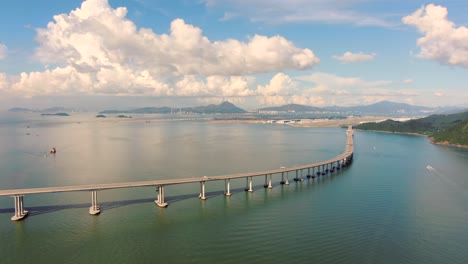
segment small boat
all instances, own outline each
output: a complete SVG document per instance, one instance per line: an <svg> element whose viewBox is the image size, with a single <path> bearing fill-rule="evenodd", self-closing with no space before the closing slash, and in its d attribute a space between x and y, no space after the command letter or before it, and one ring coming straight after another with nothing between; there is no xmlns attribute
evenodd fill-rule
<svg viewBox="0 0 468 264"><path fill-rule="evenodd" d="M57 152L55 147L54 147L50 150L50 154L55 154Z"/></svg>

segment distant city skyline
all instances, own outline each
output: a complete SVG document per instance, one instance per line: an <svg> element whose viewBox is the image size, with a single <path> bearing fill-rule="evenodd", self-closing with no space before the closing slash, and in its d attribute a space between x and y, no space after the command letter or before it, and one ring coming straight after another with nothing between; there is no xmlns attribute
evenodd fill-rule
<svg viewBox="0 0 468 264"><path fill-rule="evenodd" d="M468 20L466 16L468 3L456 0L427 2L423 1L390 1L350 0L334 2L315 0L271 1L263 0L237 0L158 1L138 0L124 1L102 0L40 1L22 0L4 3L1 11L0 42L0 110L15 107L41 108L59 106L87 109L98 109L121 107L204 105L228 100L245 109L293 103L320 107L336 105L342 106L365 105L385 100L424 106L468 106Z"/></svg>

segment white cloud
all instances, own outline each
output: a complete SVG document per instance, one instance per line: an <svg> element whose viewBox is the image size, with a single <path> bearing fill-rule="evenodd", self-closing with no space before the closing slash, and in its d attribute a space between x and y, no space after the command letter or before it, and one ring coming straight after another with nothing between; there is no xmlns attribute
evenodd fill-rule
<svg viewBox="0 0 468 264"><path fill-rule="evenodd" d="M197 78L197 76L191 75L186 75L183 79L176 83L176 88L175 93L179 96L229 96L227 97L234 96L232 97L241 96L249 96L254 94L254 92L248 89L249 83L248 79L244 77L240 76L233 76L229 77L221 76L210 76L203 79Z"/></svg>
<svg viewBox="0 0 468 264"><path fill-rule="evenodd" d="M0 60L5 59L7 56L8 50L7 46L1 43L0 44Z"/></svg>
<svg viewBox="0 0 468 264"><path fill-rule="evenodd" d="M454 23L447 18L448 12L446 7L431 4L422 7L410 15L403 18L403 23L414 26L425 36L418 39L417 44L420 49L419 57L426 58L438 61L444 64L457 65L468 68L468 28L463 26L456 27Z"/></svg>
<svg viewBox="0 0 468 264"><path fill-rule="evenodd" d="M210 41L203 33L202 29L186 23L181 19L172 20L169 34L158 34L149 29L137 27L133 22L126 18L127 9L123 7L115 8L110 7L107 0L86 0L80 7L67 14L56 15L46 28L37 29L37 39L39 45L34 56L50 70L39 72L22 73L18 82L14 83L11 92L27 96L61 94L75 94L159 95L174 96L178 95L201 96L211 95L226 96L247 96L253 93L248 88L248 78L241 75L288 70L300 70L312 67L320 61L310 49L301 49L283 37L254 35L245 42L233 39Z"/></svg>
<svg viewBox="0 0 468 264"><path fill-rule="evenodd" d="M328 73L318 72L308 75L293 78L283 73L280 73L274 76L267 85L259 85L256 90L257 94L257 99L261 104L270 105L279 105L283 104L294 103L317 106L321 106L333 104L344 105L356 105L364 102L371 103L383 100L394 100L399 101L403 97L417 96L418 93L408 90L398 89L392 88L392 86L401 85L402 81L395 82L389 81L367 81L357 77L343 77Z"/></svg>
<svg viewBox="0 0 468 264"><path fill-rule="evenodd" d="M394 25L380 17L384 16L375 16L361 12L356 9L357 4L363 5L367 2L371 3L371 0L356 0L336 1L314 0L291 0L287 1L279 0L204 0L207 7L212 8L219 7L230 10L235 10L237 14L245 16L251 20L274 24L279 23L315 23L338 24L347 24L359 26L369 26L390 27Z"/></svg>
<svg viewBox="0 0 468 264"><path fill-rule="evenodd" d="M378 87L387 86L393 82L387 81L365 81L360 78L356 77L344 77L338 76L334 74L319 72L317 72L312 74L304 76L297 77L298 80L306 81L311 82L316 84L316 90L329 92L331 89L360 88Z"/></svg>
<svg viewBox="0 0 468 264"><path fill-rule="evenodd" d="M308 75L296 77L296 79L307 83L298 95L302 96L307 98L311 96L321 96L324 105L355 105L372 103L384 100L397 101L397 102L402 100L420 96L419 92L408 89L397 88L398 86L405 85L402 81L389 81L383 80L373 81L369 81L356 77L343 77L328 73L319 72Z"/></svg>
<svg viewBox="0 0 468 264"><path fill-rule="evenodd" d="M239 16L239 14L231 12L225 12L223 17L218 20L222 21L226 21L231 20Z"/></svg>
<svg viewBox="0 0 468 264"><path fill-rule="evenodd" d="M0 91L5 91L9 88L10 84L9 83L8 76L4 73L0 73Z"/></svg>
<svg viewBox="0 0 468 264"><path fill-rule="evenodd" d="M335 59L341 62L342 63L347 64L352 63L369 61L374 59L376 55L376 53L372 53L368 54L360 52L359 53L345 52L344 54L340 56L337 55L331 56Z"/></svg>

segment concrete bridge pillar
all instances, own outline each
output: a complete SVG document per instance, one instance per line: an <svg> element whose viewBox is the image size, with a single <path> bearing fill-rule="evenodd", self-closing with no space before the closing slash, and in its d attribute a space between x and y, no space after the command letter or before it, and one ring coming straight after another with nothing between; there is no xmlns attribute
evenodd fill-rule
<svg viewBox="0 0 468 264"><path fill-rule="evenodd" d="M272 189L272 174L270 174L269 177L268 188L271 189Z"/></svg>
<svg viewBox="0 0 468 264"><path fill-rule="evenodd" d="M264 188L267 188L268 186L268 174L265 174L265 181Z"/></svg>
<svg viewBox="0 0 468 264"><path fill-rule="evenodd" d="M227 196L231 196L230 187L230 179L226 179L225 182L225 195Z"/></svg>
<svg viewBox="0 0 468 264"><path fill-rule="evenodd" d="M89 209L89 214L94 215L96 215L100 213L100 206L97 205L97 192L98 191L94 190L90 193L92 193L92 200L91 207Z"/></svg>
<svg viewBox="0 0 468 264"><path fill-rule="evenodd" d="M251 192L253 192L253 178L251 175L249 183L249 187L248 191Z"/></svg>
<svg viewBox="0 0 468 264"><path fill-rule="evenodd" d="M201 181L203 182L200 182L201 186L201 190L199 198L202 200L206 200L207 198L205 192L205 181Z"/></svg>
<svg viewBox="0 0 468 264"><path fill-rule="evenodd" d="M289 185L289 172L290 171L286 172L286 178L285 185Z"/></svg>
<svg viewBox="0 0 468 264"><path fill-rule="evenodd" d="M168 206L168 203L165 202L165 191L164 186L161 185L157 187L158 194L157 196L157 200L155 201L156 205L163 208Z"/></svg>
<svg viewBox="0 0 468 264"><path fill-rule="evenodd" d="M298 172L300 170L296 170L295 173L296 174L294 179L293 177L294 182L295 181L299 181Z"/></svg>
<svg viewBox="0 0 468 264"><path fill-rule="evenodd" d="M15 209L15 213L13 217L11 217L12 222L13 221L16 221L21 220L27 216L28 212L29 211L25 211L23 205L23 195L16 195L11 197L15 198L14 199Z"/></svg>
<svg viewBox="0 0 468 264"><path fill-rule="evenodd" d="M284 176L284 172L282 172L281 175L281 180L280 184L285 184Z"/></svg>

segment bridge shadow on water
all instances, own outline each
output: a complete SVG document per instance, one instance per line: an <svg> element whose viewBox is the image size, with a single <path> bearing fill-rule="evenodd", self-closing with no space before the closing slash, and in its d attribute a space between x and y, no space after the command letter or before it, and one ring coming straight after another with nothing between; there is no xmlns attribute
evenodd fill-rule
<svg viewBox="0 0 468 264"><path fill-rule="evenodd" d="M71 209L87 209L91 206L91 202L87 203L72 204L56 205L34 206L28 206L25 203L25 208L29 213L28 218L44 214ZM138 204L150 203L154 203L156 197L149 198L103 202L98 202L102 212L106 210L110 210L121 207ZM170 204L190 199L199 198L199 193L193 193L189 194L185 194L165 197L165 201ZM331 180L336 176L340 174L339 172L313 179L302 178L302 180L296 182L290 179L290 184L313 182L317 184ZM218 190L220 191L206 192L205 195L207 199L224 195L224 190ZM14 206L9 208L0 208L0 214L14 214L15 212ZM240 188L234 188L230 190L231 194L234 195L240 193L247 192L245 187ZM255 185L252 189L256 191L264 189L264 185ZM279 182L271 184L273 188L283 185Z"/></svg>
<svg viewBox="0 0 468 264"><path fill-rule="evenodd" d="M52 205L38 206L28 206L25 203L25 210L29 212L28 214L28 218L44 214L70 209L88 209L91 205L91 203L81 203L77 204ZM115 201L107 202L98 202L98 206L99 205L102 211L109 210L121 207L138 204L150 203L154 203L156 197L151 197L153 198L149 198L126 200ZM199 198L199 193L193 194L188 194L172 196L166 196L165 201L169 203L174 203L190 199ZM219 191L207 192L204 195L208 198L224 195L224 190ZM10 208L0 208L0 214L12 214L12 216L15 212L14 206ZM244 192L244 188L238 188L236 189L231 189L231 193L233 194L241 192Z"/></svg>

